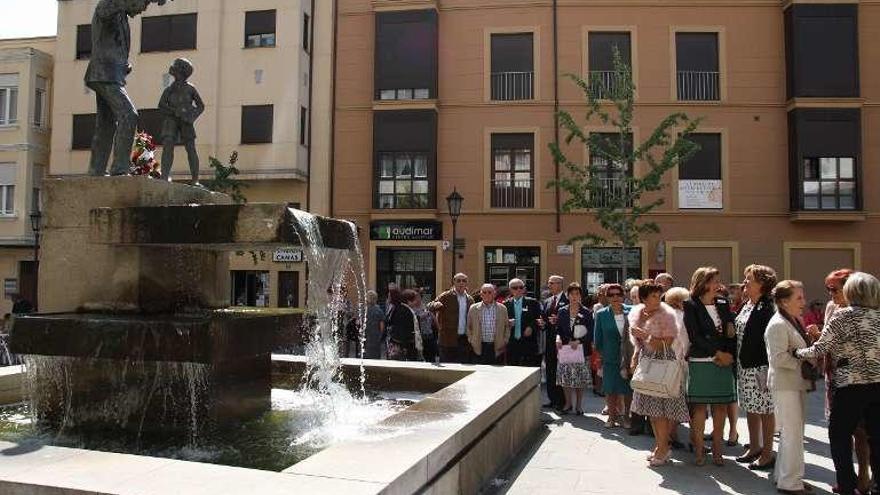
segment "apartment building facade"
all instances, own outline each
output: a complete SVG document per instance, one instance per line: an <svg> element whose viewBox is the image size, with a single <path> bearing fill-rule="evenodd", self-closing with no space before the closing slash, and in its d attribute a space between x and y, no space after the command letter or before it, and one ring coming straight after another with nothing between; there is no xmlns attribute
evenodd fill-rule
<svg viewBox="0 0 880 495"><path fill-rule="evenodd" d="M515 276L525 279L530 292L537 292L548 274L560 274L593 290L601 283L669 271L685 286L694 267L715 264L727 282L739 281L744 266L756 262L777 267L781 276L805 280L809 299L824 299L822 277L839 266L880 272L880 198L876 191L880 153L880 69L870 62L879 56L880 3L873 1L738 0L657 2L450 0L340 0L337 15L334 153L331 215L354 220L361 227L370 284L382 293L389 282L423 288L430 297L448 286L452 273L452 226L445 199L454 189L465 198L457 224L458 270L469 273L473 282L488 281L502 285ZM660 196L665 203L648 216L662 228L626 254L629 273L623 274L620 249L570 242L576 235L600 231L591 212L562 213L563 194L548 184L560 174L547 146L558 139L553 115L557 106L579 117L587 112L580 91L563 73L613 83L613 46L631 66L637 96L632 142L641 143L665 116L678 111L703 120L694 138L701 152L669 174ZM636 163L634 171L590 156L586 147L562 144L569 157L606 168L601 177L612 195L623 174L639 174L646 165ZM586 133L607 133L614 130L597 122L583 123Z"/></svg>
<svg viewBox="0 0 880 495"><path fill-rule="evenodd" d="M11 312L14 297L20 296L33 304L38 304L36 297L36 265L34 261L34 247L35 239L31 215L41 210L40 197L41 183L49 163L49 141L51 125L51 93L53 89L53 58L55 37L32 38L0 40L0 275L3 279L3 296L0 300L0 310L3 314Z"/></svg>
<svg viewBox="0 0 880 495"><path fill-rule="evenodd" d="M331 4L312 0L176 0L163 6L151 5L143 15L131 20L131 61L133 68L126 87L139 112L139 128L157 137L161 129L161 117L156 109L162 92L173 80L167 71L175 58L184 57L191 61L196 69L190 80L205 101L205 111L195 124L202 180L213 176L209 156L225 163L234 151L238 154L239 179L245 183L244 194L250 202L279 202L326 214L328 140L330 93L328 75L312 76L321 70L329 75L330 50L315 43L326 43L332 26ZM49 173L53 176L85 175L87 171L95 116L95 96L82 82L91 50L91 18L98 0L70 0L59 2L58 43L55 66L57 92L53 113L52 158ZM305 298L305 269L298 249L282 249L277 251L231 254L231 301L235 304L255 306L301 307ZM172 179L189 181L185 150L178 145ZM312 129L313 119L319 128Z"/></svg>

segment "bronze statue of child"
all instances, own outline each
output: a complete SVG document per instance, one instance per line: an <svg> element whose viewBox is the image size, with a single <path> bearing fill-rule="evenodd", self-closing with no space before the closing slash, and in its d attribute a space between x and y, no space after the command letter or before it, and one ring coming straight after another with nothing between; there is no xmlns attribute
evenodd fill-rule
<svg viewBox="0 0 880 495"><path fill-rule="evenodd" d="M187 59L179 58L172 63L168 73L174 77L174 82L163 92L158 107L163 119L161 138L163 149L161 168L162 177L166 180L171 181L170 174L173 166L174 156L174 146L178 143L182 143L186 149L193 185L199 185L199 160L195 145L196 136L194 123L204 110L204 104L196 88L188 82L194 70L193 65Z"/></svg>

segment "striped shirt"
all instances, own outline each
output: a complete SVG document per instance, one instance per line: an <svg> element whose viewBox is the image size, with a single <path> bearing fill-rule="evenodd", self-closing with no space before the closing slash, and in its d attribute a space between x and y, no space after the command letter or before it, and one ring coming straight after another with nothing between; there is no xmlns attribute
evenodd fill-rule
<svg viewBox="0 0 880 495"><path fill-rule="evenodd" d="M482 342L487 343L493 343L495 338L496 328L496 305L493 303L489 305L483 304L481 314L481 334Z"/></svg>
<svg viewBox="0 0 880 495"><path fill-rule="evenodd" d="M833 384L836 389L851 385L880 383L880 310L854 306L838 309L827 322L820 338L813 346L796 351L798 358L813 358L830 353L836 366L833 377Z"/></svg>

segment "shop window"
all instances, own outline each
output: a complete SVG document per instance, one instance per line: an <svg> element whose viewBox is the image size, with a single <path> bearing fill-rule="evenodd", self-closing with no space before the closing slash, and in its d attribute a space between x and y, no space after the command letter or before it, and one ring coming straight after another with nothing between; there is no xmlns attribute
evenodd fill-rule
<svg viewBox="0 0 880 495"><path fill-rule="evenodd" d="M428 301L433 300L436 294L436 253L434 249L378 248L377 253L377 290L380 296L380 300L384 301L387 294L388 283L395 283L401 290L412 289L421 292L423 299Z"/></svg>
<svg viewBox="0 0 880 495"><path fill-rule="evenodd" d="M596 294L599 285L606 283L618 283L622 284L628 279L642 279L642 257L641 248L631 248L627 250L627 261L626 276L624 276L622 260L623 250L619 248L601 248L584 246L581 251L582 285L589 294Z"/></svg>
<svg viewBox="0 0 880 495"><path fill-rule="evenodd" d="M486 247L484 255L486 280L500 288L505 287L512 278L520 278L525 282L527 295L531 297L539 297L539 288L541 260L540 247Z"/></svg>
<svg viewBox="0 0 880 495"><path fill-rule="evenodd" d="M299 292L299 271L278 271L278 300L277 307L283 307L294 308L299 307L300 303Z"/></svg>
<svg viewBox="0 0 880 495"><path fill-rule="evenodd" d="M269 271L231 271L231 302L235 306L268 307L270 299Z"/></svg>

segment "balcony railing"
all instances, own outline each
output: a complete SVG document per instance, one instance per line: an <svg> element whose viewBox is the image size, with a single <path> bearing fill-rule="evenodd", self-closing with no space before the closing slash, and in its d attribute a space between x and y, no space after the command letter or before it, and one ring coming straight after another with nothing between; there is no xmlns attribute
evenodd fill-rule
<svg viewBox="0 0 880 495"><path fill-rule="evenodd" d="M677 76L677 90L678 100L683 101L720 101L720 73L716 71L678 71Z"/></svg>
<svg viewBox="0 0 880 495"><path fill-rule="evenodd" d="M614 95L618 94L624 78L623 74L616 71L589 71L589 82L593 99L612 99Z"/></svg>
<svg viewBox="0 0 880 495"><path fill-rule="evenodd" d="M534 72L501 72L491 74L491 99L498 101L530 100L534 98Z"/></svg>
<svg viewBox="0 0 880 495"><path fill-rule="evenodd" d="M601 187L597 195L593 197L591 202L594 207L608 207L614 202L619 201L621 197L627 197L631 194L632 182L619 178L600 178L598 180ZM630 198L625 205L627 207L632 207L633 203Z"/></svg>
<svg viewBox="0 0 880 495"><path fill-rule="evenodd" d="M517 180L507 179L494 179L491 184L491 208L534 208L534 189L533 187L534 179L521 179Z"/></svg>

